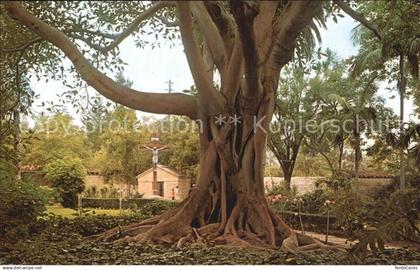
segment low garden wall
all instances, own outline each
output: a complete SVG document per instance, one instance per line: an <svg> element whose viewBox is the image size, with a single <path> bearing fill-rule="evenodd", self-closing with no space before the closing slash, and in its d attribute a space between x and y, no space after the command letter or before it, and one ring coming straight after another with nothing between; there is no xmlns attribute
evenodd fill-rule
<svg viewBox="0 0 420 270"><path fill-rule="evenodd" d="M358 180L354 179L352 181L353 188L364 195L373 194L379 191L388 186L393 182L393 178L359 178ZM311 192L318 188L319 185L317 183L321 180L326 179L323 177L292 177L291 184L292 187L295 186L298 195L302 195L306 193ZM264 183L267 191L274 185L280 185L284 183L284 177L264 177Z"/></svg>

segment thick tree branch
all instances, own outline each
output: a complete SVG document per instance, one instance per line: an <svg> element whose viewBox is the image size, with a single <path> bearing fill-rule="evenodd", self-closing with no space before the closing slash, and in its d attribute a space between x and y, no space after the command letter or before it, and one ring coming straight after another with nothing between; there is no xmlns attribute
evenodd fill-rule
<svg viewBox="0 0 420 270"><path fill-rule="evenodd" d="M355 20L359 22L364 26L373 32L376 37L381 41L382 37L378 28L370 22L360 13L351 8L348 4L341 0L334 0L334 3L338 5L343 11Z"/></svg>
<svg viewBox="0 0 420 270"><path fill-rule="evenodd" d="M232 12L236 21L240 38L242 45L242 51L244 59L244 62L246 86L243 90L243 96L247 98L259 97L262 90L260 79L259 57L259 53L257 48L255 31L254 28L254 20L259 11L254 4L252 5L246 2L238 1L231 1L230 3Z"/></svg>
<svg viewBox="0 0 420 270"><path fill-rule="evenodd" d="M190 2L186 2L178 1L178 7L180 26L181 35L188 63L193 77L198 90L200 107L205 108L210 115L211 115L223 112L224 104L223 97L218 93L207 73L204 61L201 55L200 50L193 32Z"/></svg>
<svg viewBox="0 0 420 270"><path fill-rule="evenodd" d="M235 27L233 16L224 9L218 1L205 1L204 4L208 12L216 26L219 32L222 39L225 50L227 56L230 56L233 50L234 46L234 40L236 29L235 31L236 25Z"/></svg>
<svg viewBox="0 0 420 270"><path fill-rule="evenodd" d="M222 41L222 45L224 49L225 57L225 67L223 71L219 70L221 78L221 88L222 94L227 98L228 106L232 107L235 101L240 84L243 72L243 60L242 47L234 19L230 13L228 13L221 3L217 1L205 1L204 5L207 11L215 25Z"/></svg>
<svg viewBox="0 0 420 270"><path fill-rule="evenodd" d="M206 70L209 78L213 81L214 75L214 65L215 67L214 61L207 43L204 42L201 49L202 49L202 54Z"/></svg>
<svg viewBox="0 0 420 270"><path fill-rule="evenodd" d="M275 23L273 31L274 48L271 57L271 61L273 61L273 67L275 68L275 72L279 72L283 66L289 62L293 56L297 38L303 29L310 23L314 16L320 9L322 5L322 1L289 1L282 11L279 18Z"/></svg>
<svg viewBox="0 0 420 270"><path fill-rule="evenodd" d="M25 25L42 38L50 42L64 52L66 56L70 59L83 79L100 93L106 97L116 102L134 109L152 113L185 115L195 119L197 115L196 98L182 94L168 94L148 93L136 91L130 88L117 83L92 66L89 62L78 49L64 33L42 21L30 13L22 6L17 2L8 2L3 4L10 16Z"/></svg>
<svg viewBox="0 0 420 270"><path fill-rule="evenodd" d="M264 65L269 58L273 49L274 44L273 39L273 27L275 23L277 16L276 17L278 6L280 5L280 1L262 1L260 4L260 12L255 21L254 27L256 32L256 38L258 50L260 51L260 58L259 56L260 65Z"/></svg>
<svg viewBox="0 0 420 270"><path fill-rule="evenodd" d="M220 73L224 72L226 55L225 49L223 45L223 41L217 28L211 17L202 2L193 2L191 4L194 17L198 24L204 40L208 47L212 56L214 62Z"/></svg>
<svg viewBox="0 0 420 270"><path fill-rule="evenodd" d="M225 96L230 106L233 107L241 84L243 71L243 62L242 45L240 41L239 35L237 35L235 41L236 39L235 45L233 50L227 67L226 72L221 74L222 92Z"/></svg>
<svg viewBox="0 0 420 270"><path fill-rule="evenodd" d="M261 1L259 9L259 13L256 18L254 25L254 30L256 34L256 43L259 50L262 51L262 55L266 54L268 49L271 48L272 39L271 38L272 31L273 21L275 17L276 11L280 1Z"/></svg>

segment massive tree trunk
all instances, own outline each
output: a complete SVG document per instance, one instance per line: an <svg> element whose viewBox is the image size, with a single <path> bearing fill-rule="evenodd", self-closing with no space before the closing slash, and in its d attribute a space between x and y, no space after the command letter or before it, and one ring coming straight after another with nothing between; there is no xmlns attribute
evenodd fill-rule
<svg viewBox="0 0 420 270"><path fill-rule="evenodd" d="M187 58L198 92L198 98L177 94L156 94L144 93L119 85L89 64L77 48L63 33L37 18L15 3L4 3L10 15L62 50L74 64L76 69L87 82L105 96L127 106L149 112L185 115L197 120L201 128L200 136L201 156L198 181L188 197L175 209L140 223L111 230L96 237L100 241L174 243L179 246L190 240L205 238L220 243L269 247L279 247L292 252L301 251L325 245L311 238L297 234L270 209L265 198L263 179L267 133L274 108L274 98L281 68L291 60L299 33L310 23L314 15L321 7L321 1L291 1L283 7L280 14L276 13L280 1L263 1L257 6L243 1L231 1L229 11L217 2L179 2L177 4L181 34ZM191 13L196 21L207 49L221 77L221 90L216 90L194 33Z"/></svg>

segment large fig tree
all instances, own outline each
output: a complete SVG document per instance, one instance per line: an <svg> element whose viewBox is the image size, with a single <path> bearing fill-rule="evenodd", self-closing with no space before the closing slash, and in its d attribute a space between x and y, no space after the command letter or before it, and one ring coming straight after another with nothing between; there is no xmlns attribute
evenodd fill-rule
<svg viewBox="0 0 420 270"><path fill-rule="evenodd" d="M281 70L292 58L297 48L305 43L304 34L314 29L314 19L320 21L325 6L331 8L331 3L319 1L238 1L174 2L163 1L147 4L135 2L121 3L86 2L82 3L31 3L3 2L2 13L14 19L19 31L30 30L28 42L1 52L20 52L40 43L48 44L45 50L54 58L62 52L72 63L75 70L85 82L109 99L131 108L152 113L188 116L200 124L200 153L199 176L195 187L179 207L154 218L122 228L117 228L98 236L97 240L121 242L129 241L183 244L198 238L207 238L221 244L279 247L292 252L327 246L317 241L296 233L278 216L270 209L265 198L263 179L267 133L274 109L275 95ZM114 57L120 43L132 34L137 33L146 20L155 20L148 26L153 28L163 24L179 30L187 59L197 89L198 95L149 93L139 91L118 83L102 71L98 62ZM213 79L214 71L219 74L221 84L216 86ZM101 17L92 16L88 9L94 9ZM85 5L85 9L72 10L75 5ZM111 11L106 5L122 6ZM175 14L170 21L163 15L168 15ZM52 9L50 13L43 13L43 8ZM48 63L51 58L37 59ZM136 4L141 8L142 12L136 12ZM13 34L9 34L9 40L17 37ZM119 21L122 25L112 26ZM80 49L87 45L89 50Z"/></svg>

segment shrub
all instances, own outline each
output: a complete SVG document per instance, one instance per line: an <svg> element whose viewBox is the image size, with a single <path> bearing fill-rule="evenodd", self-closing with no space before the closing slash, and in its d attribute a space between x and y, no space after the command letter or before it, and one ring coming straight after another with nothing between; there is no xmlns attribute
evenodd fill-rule
<svg viewBox="0 0 420 270"><path fill-rule="evenodd" d="M293 195L293 193L290 195L283 195L277 196L278 200L273 200L273 208L277 210L295 211L299 211L299 206L298 204L300 199L300 212L315 213L322 213L324 210L324 202L332 197L332 196L329 192L322 189L318 189L314 191L300 196ZM269 197L269 199L273 196ZM276 198L276 196L273 197Z"/></svg>
<svg viewBox="0 0 420 270"><path fill-rule="evenodd" d="M349 191L352 189L352 181L351 176L345 173L341 173L336 175L331 178L320 182L324 182L327 186L330 189L334 191L338 191L342 190Z"/></svg>
<svg viewBox="0 0 420 270"><path fill-rule="evenodd" d="M119 203L120 203L119 199L115 198L82 198L82 207L85 208L89 208L110 209L119 209ZM122 208L125 209L130 208L129 205L134 203L135 204L139 207L140 207L145 204L151 200L139 199L123 199L122 202Z"/></svg>
<svg viewBox="0 0 420 270"><path fill-rule="evenodd" d="M143 211L149 215L154 215L159 211L168 209L177 205L179 203L172 201L168 201L149 199L122 199L122 208L125 209L132 209L130 210L139 209L142 211L141 209L147 209ZM85 208L115 209L119 209L119 199L109 198L82 198L82 207Z"/></svg>
<svg viewBox="0 0 420 270"><path fill-rule="evenodd" d="M144 216L154 216L160 214L165 211L178 205L178 203L173 201L154 200L150 203L146 204L142 207L140 207L138 213Z"/></svg>
<svg viewBox="0 0 420 270"><path fill-rule="evenodd" d="M359 216L363 223L363 227L352 234L352 238L360 240L357 244L353 246L352 252L366 254L368 249L368 245L373 252L377 252L377 249L384 249L384 243L391 240L403 240L414 243L420 243L420 234L418 226L420 216L419 212L420 200L420 194L416 188L410 188L403 190L398 190L390 194L386 197L373 202L370 207L365 206L365 210L366 214Z"/></svg>
<svg viewBox="0 0 420 270"><path fill-rule="evenodd" d="M80 160L68 157L63 158L55 160L46 165L45 169L46 177L48 180L52 182L52 186L57 190L61 198L61 202L64 207L75 207L77 204L77 195L83 191L85 187L84 180L84 172L82 164Z"/></svg>
<svg viewBox="0 0 420 270"><path fill-rule="evenodd" d="M291 188L290 190L286 188L284 181L283 183L274 183L268 191L267 189L267 195L269 196L276 195L280 194L285 195L289 197L293 197L296 196L297 192L297 188L295 185L291 186Z"/></svg>
<svg viewBox="0 0 420 270"><path fill-rule="evenodd" d="M39 216L42 215L45 210L45 204L49 201L50 195L48 191L31 182L26 182L9 179L1 179L0 182L0 234L11 241L26 237L29 232L29 226L36 221Z"/></svg>
<svg viewBox="0 0 420 270"><path fill-rule="evenodd" d="M356 191L346 191L342 190L334 193L334 198L335 204L331 206L332 213L338 220L343 229L350 235L355 231L363 228L363 221L369 214L369 204L373 202L368 196L364 196Z"/></svg>

